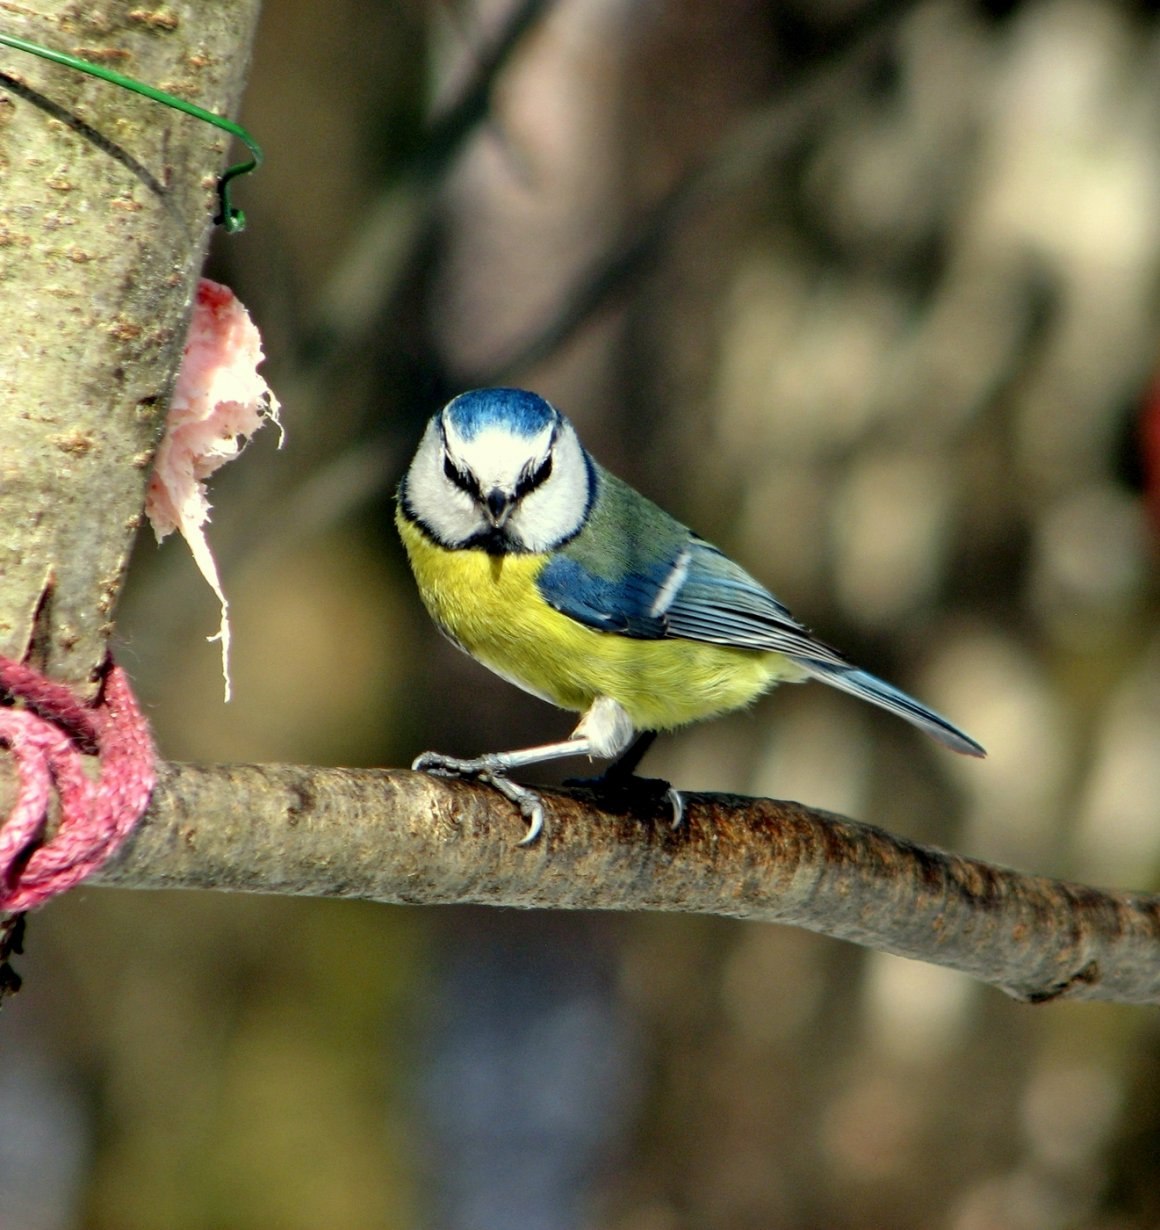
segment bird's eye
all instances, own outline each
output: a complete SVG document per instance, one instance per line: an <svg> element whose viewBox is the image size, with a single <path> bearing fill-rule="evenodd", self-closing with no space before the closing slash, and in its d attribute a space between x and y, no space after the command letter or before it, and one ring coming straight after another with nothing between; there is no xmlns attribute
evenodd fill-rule
<svg viewBox="0 0 1160 1230"><path fill-rule="evenodd" d="M547 480L552 472L552 454L550 452L535 470L526 470L518 482L515 494L517 500L522 498Z"/></svg>
<svg viewBox="0 0 1160 1230"><path fill-rule="evenodd" d="M444 452L443 459L443 467L445 475L454 485L471 495L472 484L469 477L455 465L449 453Z"/></svg>

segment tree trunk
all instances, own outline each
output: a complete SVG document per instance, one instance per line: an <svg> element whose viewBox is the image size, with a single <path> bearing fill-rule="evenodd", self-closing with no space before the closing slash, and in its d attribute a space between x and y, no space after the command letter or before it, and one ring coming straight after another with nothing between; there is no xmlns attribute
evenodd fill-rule
<svg viewBox="0 0 1160 1230"><path fill-rule="evenodd" d="M102 659L133 536L139 527L144 491L185 335L192 296L217 204L214 183L225 152L225 135L204 123L94 77L0 46L0 280L5 308L0 340L0 654L19 659L32 650L32 662L55 678L89 694ZM258 9L257 0L208 5L180 0L156 11L122 0L95 8L57 1L36 13L5 6L5 32L104 65L218 112L230 113L238 104Z"/></svg>

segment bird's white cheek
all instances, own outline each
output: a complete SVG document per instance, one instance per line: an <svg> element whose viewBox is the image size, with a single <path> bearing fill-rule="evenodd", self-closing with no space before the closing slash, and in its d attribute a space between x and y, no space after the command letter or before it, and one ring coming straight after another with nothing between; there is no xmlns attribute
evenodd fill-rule
<svg viewBox="0 0 1160 1230"><path fill-rule="evenodd" d="M470 496L449 482L427 457L426 464L416 464L412 469L408 482L407 497L412 508L427 526L444 542L453 544L467 540L482 529L484 525L482 514Z"/></svg>
<svg viewBox="0 0 1160 1230"><path fill-rule="evenodd" d="M460 492L456 491L455 498L447 500L443 507L445 524L448 531L448 536L453 540L465 540L484 529L487 523L480 510L471 499Z"/></svg>

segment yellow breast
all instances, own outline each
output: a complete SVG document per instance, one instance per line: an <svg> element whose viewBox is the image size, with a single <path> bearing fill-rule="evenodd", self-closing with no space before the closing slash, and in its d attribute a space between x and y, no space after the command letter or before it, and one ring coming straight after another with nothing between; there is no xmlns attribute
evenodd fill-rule
<svg viewBox="0 0 1160 1230"><path fill-rule="evenodd" d="M552 609L542 598L535 583L548 558L541 555L491 556L481 550L449 550L432 542L399 512L395 517L424 603L436 623L473 657L507 679L565 709L582 712L600 695L618 700L639 730L665 730L744 706L781 679L801 678L801 673L781 655L677 639L653 641L629 638L589 628Z"/></svg>

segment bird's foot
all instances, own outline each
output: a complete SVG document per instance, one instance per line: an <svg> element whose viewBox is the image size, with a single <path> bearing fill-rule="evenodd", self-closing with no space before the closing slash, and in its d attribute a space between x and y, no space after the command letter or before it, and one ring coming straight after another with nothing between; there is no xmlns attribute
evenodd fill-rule
<svg viewBox="0 0 1160 1230"><path fill-rule="evenodd" d="M591 777L566 779L563 784L568 787L580 787L593 793L600 804L608 811L619 812L633 810L642 806L659 807L662 803L667 804L671 815L672 828L677 829L683 822L685 807L681 792L664 779L642 777L619 769L619 762L604 773Z"/></svg>
<svg viewBox="0 0 1160 1230"><path fill-rule="evenodd" d="M528 831L517 845L524 846L532 844L543 831L545 815L542 799L536 792L511 780L507 775L502 759L495 755L485 755L471 759L461 759L434 752L425 752L412 762L412 770L449 778L471 778L489 785L518 806L522 815L528 824Z"/></svg>

